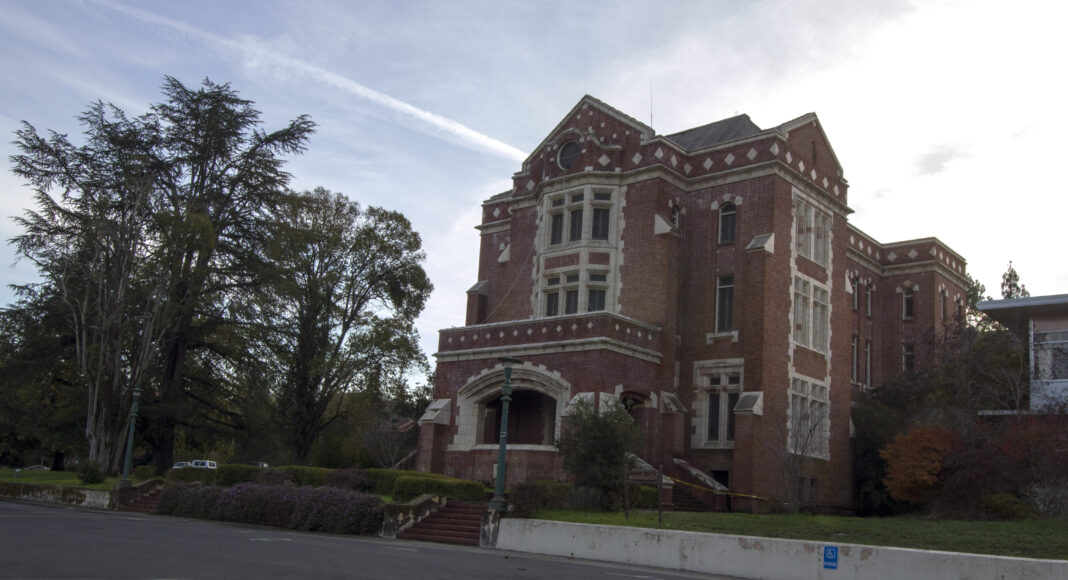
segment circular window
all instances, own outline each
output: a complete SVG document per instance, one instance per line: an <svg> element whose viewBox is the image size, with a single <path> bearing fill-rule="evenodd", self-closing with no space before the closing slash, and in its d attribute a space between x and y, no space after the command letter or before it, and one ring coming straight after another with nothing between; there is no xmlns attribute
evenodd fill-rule
<svg viewBox="0 0 1068 580"><path fill-rule="evenodd" d="M572 168L578 161L581 151L581 147L576 141L570 141L563 145L560 149L558 156L558 163L561 168L566 170Z"/></svg>

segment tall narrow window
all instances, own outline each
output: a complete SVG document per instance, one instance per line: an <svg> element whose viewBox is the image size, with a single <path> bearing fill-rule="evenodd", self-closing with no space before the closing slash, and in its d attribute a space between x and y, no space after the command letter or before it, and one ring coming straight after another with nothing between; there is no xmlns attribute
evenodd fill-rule
<svg viewBox="0 0 1068 580"><path fill-rule="evenodd" d="M565 295L565 314L576 314L578 311L578 290L568 290Z"/></svg>
<svg viewBox="0 0 1068 580"><path fill-rule="evenodd" d="M866 285L865 288L866 314L866 316L870 318L872 316L873 304L873 289L870 285Z"/></svg>
<svg viewBox="0 0 1068 580"><path fill-rule="evenodd" d="M720 409L720 393L711 393L708 398L708 430L707 437L709 441L720 441L721 410Z"/></svg>
<svg viewBox="0 0 1068 580"><path fill-rule="evenodd" d="M859 375L859 371L858 366L859 362L858 341L858 337L853 334L851 344L851 379L853 382L857 382Z"/></svg>
<svg viewBox="0 0 1068 580"><path fill-rule="evenodd" d="M609 223L610 209L595 207L593 210L593 216L591 238L598 240L607 240L609 237Z"/></svg>
<svg viewBox="0 0 1068 580"><path fill-rule="evenodd" d="M706 397L704 443L718 446L733 444L735 432L734 409L737 405L742 391L742 376L740 367L733 366L698 370L702 394Z"/></svg>
<svg viewBox="0 0 1068 580"><path fill-rule="evenodd" d="M813 322L812 349L822 352L827 352L829 348L830 320L829 294L827 290L813 284Z"/></svg>
<svg viewBox="0 0 1068 580"><path fill-rule="evenodd" d="M737 212L735 204L731 203L726 203L720 208L719 217L719 243L724 244L735 242L736 230L736 216Z"/></svg>
<svg viewBox="0 0 1068 580"><path fill-rule="evenodd" d="M852 305L852 310L857 311L859 307L859 296L860 292L859 285L855 280L852 285L852 293L851 297Z"/></svg>
<svg viewBox="0 0 1068 580"><path fill-rule="evenodd" d="M554 292L546 295L545 314L547 316L555 316L559 314L559 292Z"/></svg>
<svg viewBox="0 0 1068 580"><path fill-rule="evenodd" d="M913 344L905 344L903 346L902 367L904 372L911 373L915 371L915 352Z"/></svg>
<svg viewBox="0 0 1068 580"><path fill-rule="evenodd" d="M550 244L555 245L562 243L564 213L555 213L551 215L551 221Z"/></svg>
<svg viewBox="0 0 1068 580"><path fill-rule="evenodd" d="M902 309L902 317L905 319L912 319L914 315L914 290L911 288L905 288L903 292Z"/></svg>
<svg viewBox="0 0 1068 580"><path fill-rule="evenodd" d="M720 333L732 331L733 327L732 314L733 316L733 296L734 276L722 276L717 279L717 299L716 332Z"/></svg>
<svg viewBox="0 0 1068 580"><path fill-rule="evenodd" d="M605 303L606 291L603 289L594 289L590 288L588 292L588 300L587 311L591 312L596 311L601 311L605 309Z"/></svg>
<svg viewBox="0 0 1068 580"><path fill-rule="evenodd" d="M824 265L829 264L830 248L830 240L832 221L831 215L817 209L812 205L799 199L796 203L796 220L795 247L798 254Z"/></svg>
<svg viewBox="0 0 1068 580"><path fill-rule="evenodd" d="M793 337L794 342L820 352L827 352L829 347L830 319L829 293L826 289L800 276L795 276L794 281L793 324L794 322Z"/></svg>
<svg viewBox="0 0 1068 580"><path fill-rule="evenodd" d="M944 292L940 294L940 317L943 322L946 318L946 312L947 294Z"/></svg>
<svg viewBox="0 0 1068 580"><path fill-rule="evenodd" d="M811 321L810 316L811 286L809 282L799 277L795 277L794 298L794 341L805 346L809 346L810 340Z"/></svg>
<svg viewBox="0 0 1068 580"><path fill-rule="evenodd" d="M581 209L575 209L570 212L570 232L569 241L578 241L582 239L583 217L583 210Z"/></svg>
<svg viewBox="0 0 1068 580"><path fill-rule="evenodd" d="M871 386L871 341L866 341L865 344L864 360L865 358L864 369L864 385Z"/></svg>

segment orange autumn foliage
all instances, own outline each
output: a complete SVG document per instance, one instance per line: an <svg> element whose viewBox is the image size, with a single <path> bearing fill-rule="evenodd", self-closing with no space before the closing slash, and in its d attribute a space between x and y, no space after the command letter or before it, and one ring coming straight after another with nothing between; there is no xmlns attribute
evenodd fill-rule
<svg viewBox="0 0 1068 580"><path fill-rule="evenodd" d="M957 433L945 427L933 425L919 427L905 433L898 434L893 443L880 450L880 455L887 463L886 475L884 483L888 491L894 499L919 504L923 504L930 500L939 488L939 475L942 469L944 459L948 453L961 446L961 438Z"/></svg>

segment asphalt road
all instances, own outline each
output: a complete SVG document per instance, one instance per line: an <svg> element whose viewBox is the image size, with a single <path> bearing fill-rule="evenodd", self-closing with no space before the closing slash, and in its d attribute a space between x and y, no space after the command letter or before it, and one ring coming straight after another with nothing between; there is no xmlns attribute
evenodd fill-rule
<svg viewBox="0 0 1068 580"><path fill-rule="evenodd" d="M656 579L671 580L710 578L703 575L502 551L398 540L289 531L282 529L0 500L0 578L203 579L449 579L597 580Z"/></svg>

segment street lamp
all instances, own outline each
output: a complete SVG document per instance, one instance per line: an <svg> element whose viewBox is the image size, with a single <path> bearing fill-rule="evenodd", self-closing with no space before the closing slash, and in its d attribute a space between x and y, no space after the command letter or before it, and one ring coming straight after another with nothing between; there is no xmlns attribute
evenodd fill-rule
<svg viewBox="0 0 1068 580"><path fill-rule="evenodd" d="M139 387L133 388L133 400L130 412L130 423L125 460L122 478L118 484L119 487L129 487L131 484L130 479L130 475L132 464L132 457L135 433L136 422L141 392Z"/></svg>
<svg viewBox="0 0 1068 580"><path fill-rule="evenodd" d="M511 387L510 382L512 365L520 363L518 359L503 357L498 360L503 363L505 380L502 388L501 405L501 429L498 450L497 472L494 496L490 502L490 509L499 512L507 512L508 502L504 495L506 480L506 457L508 412L511 399Z"/></svg>

